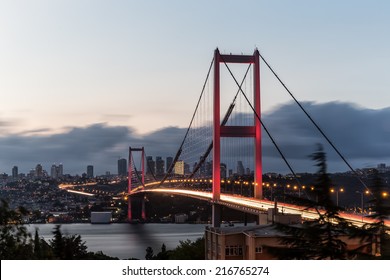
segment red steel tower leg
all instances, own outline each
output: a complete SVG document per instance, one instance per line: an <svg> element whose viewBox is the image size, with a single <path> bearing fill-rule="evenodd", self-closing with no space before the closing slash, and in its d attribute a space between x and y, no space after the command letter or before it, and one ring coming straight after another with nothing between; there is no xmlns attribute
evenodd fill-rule
<svg viewBox="0 0 390 280"><path fill-rule="evenodd" d="M262 157L261 134L261 123L257 116L258 116L261 117L261 112L260 89L260 55L258 50L255 50L254 55L253 53L254 59L254 107L257 115L254 116L255 132L256 130L255 141L255 152L254 159L255 157L254 188L254 197L258 199L263 199L262 186Z"/></svg>
<svg viewBox="0 0 390 280"><path fill-rule="evenodd" d="M212 192L214 201L218 201L220 198L220 136L221 138L220 131L220 71L220 54L218 49L216 49L214 55L214 94L213 101L214 105L213 122L213 167L213 181Z"/></svg>
<svg viewBox="0 0 390 280"><path fill-rule="evenodd" d="M212 191L213 201L213 212L212 223L214 227L220 227L220 211L218 201L220 198L220 158L221 154L220 139L222 137L250 137L254 138L255 153L254 156L255 165L254 184L254 197L258 199L262 199L262 160L261 137L261 123L257 116L261 117L260 94L260 63L258 50L256 50L252 56L248 55L221 55L217 48L214 53L214 85L213 140L213 187ZM254 107L256 114L254 114L254 126L221 126L220 121L220 63L237 63L254 64L254 102Z"/></svg>
<svg viewBox="0 0 390 280"><path fill-rule="evenodd" d="M128 194L129 194L131 193L132 189L132 174L133 170L132 161L132 152L134 151L141 152L141 176L142 185L144 185L145 181L145 154L144 147L140 148L133 148L129 147L128 176ZM132 221L133 217L132 209L131 196L129 195L128 198L128 222ZM141 213L142 219L146 219L145 205L145 201L143 197L142 202L142 208Z"/></svg>
<svg viewBox="0 0 390 280"><path fill-rule="evenodd" d="M129 151L128 166L128 194L132 193L131 192L132 184L132 151L131 147L129 147ZM128 221L131 222L132 220L132 209L131 200L131 196L128 196L128 213L127 218L128 216Z"/></svg>

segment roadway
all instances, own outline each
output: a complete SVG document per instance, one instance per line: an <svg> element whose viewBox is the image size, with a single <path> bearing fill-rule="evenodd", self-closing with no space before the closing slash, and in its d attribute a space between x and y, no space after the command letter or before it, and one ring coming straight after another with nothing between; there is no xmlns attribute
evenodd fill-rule
<svg viewBox="0 0 390 280"><path fill-rule="evenodd" d="M216 201L213 201L211 192L198 191L182 189L160 188L144 189L138 188L137 190L132 192L132 194L147 192L160 193L192 197L198 199L204 200L226 206L233 209L252 214L256 214L264 212L274 207L274 202L267 200L261 200L237 195L225 194L220 194L220 200ZM278 202L277 205L279 212L291 214L298 214L302 216L302 219L310 220L318 218L318 213L316 209L306 209L305 207L284 203ZM346 220L357 226L361 226L365 224L374 222L374 220L363 216L350 213L340 212L339 215ZM390 227L390 221L386 221L384 225Z"/></svg>

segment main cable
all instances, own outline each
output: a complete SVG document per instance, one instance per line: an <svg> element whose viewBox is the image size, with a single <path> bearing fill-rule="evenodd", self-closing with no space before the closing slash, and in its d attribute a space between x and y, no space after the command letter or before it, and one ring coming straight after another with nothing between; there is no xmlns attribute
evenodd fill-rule
<svg viewBox="0 0 390 280"><path fill-rule="evenodd" d="M160 185L163 184L166 179L170 176L175 165L181 154L183 146L191 127L193 122L204 92L207 84L212 67L214 63L214 56L211 62L205 81L203 85L202 90L195 109L189 125L186 132L181 144L176 154L174 159L171 164L166 174L160 182Z"/></svg>
<svg viewBox="0 0 390 280"><path fill-rule="evenodd" d="M240 93L241 92L251 108L256 117L260 122L265 131L277 150L284 161L297 182L301 187L302 185L299 180L298 177L287 160L283 153L264 124L260 117L242 89L231 70L227 64L222 57L222 59L226 67L233 78L236 84L239 88Z"/></svg>
<svg viewBox="0 0 390 280"><path fill-rule="evenodd" d="M341 153L335 146L332 142L326 135L324 132L300 103L295 97L292 93L283 82L272 68L260 53L259 54L260 57L270 70L277 79L293 99L308 118L326 140L349 168L362 184L365 187L368 191L368 189L367 185L363 182L359 175L353 168Z"/></svg>

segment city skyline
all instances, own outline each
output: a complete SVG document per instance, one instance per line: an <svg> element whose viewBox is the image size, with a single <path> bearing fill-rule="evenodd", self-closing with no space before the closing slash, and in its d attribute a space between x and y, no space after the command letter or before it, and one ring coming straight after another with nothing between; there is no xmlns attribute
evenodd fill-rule
<svg viewBox="0 0 390 280"><path fill-rule="evenodd" d="M219 46L221 53L251 53L257 47L308 110L315 118L356 169L390 162L390 137L386 122L390 115L388 90L390 83L386 76L390 59L387 55L390 44L386 31L390 21L387 15L390 4L384 1L372 4L361 1L328 1L291 3L287 1L272 3L257 1L230 2L221 4L204 1L183 4L179 1L139 3L135 1L110 3L101 1L83 2L20 1L0 3L1 35L5 43L0 46L0 91L2 95L2 107L0 111L0 172L11 173L12 166L18 166L20 170L29 170L39 162L47 166L60 161L69 168L69 173L78 173L93 161L96 173L115 172L116 166L111 163L126 155L128 146L145 146L147 154L166 156L174 155L189 123L214 49ZM325 142L310 131L309 125L299 118L286 97L263 66L262 71L262 108L265 120L288 155L295 163L297 171L311 170L311 163L301 164L316 148L316 142ZM265 139L264 144L264 171L288 172ZM344 171L347 167L333 161L335 157L330 153L330 169ZM236 16L237 12L245 14L245 19ZM286 123L280 124L282 115Z"/></svg>

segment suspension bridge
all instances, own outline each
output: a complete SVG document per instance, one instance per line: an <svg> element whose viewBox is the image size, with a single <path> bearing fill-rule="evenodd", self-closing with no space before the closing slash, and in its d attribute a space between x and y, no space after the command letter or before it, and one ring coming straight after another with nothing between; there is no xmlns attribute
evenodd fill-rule
<svg viewBox="0 0 390 280"><path fill-rule="evenodd" d="M212 204L212 227L219 227L221 223L221 207L227 207L251 214L258 215L271 208L277 207L280 212L301 215L302 219L315 219L318 215L318 209L307 209L306 207L264 199L263 192L262 169L262 133L266 135L296 181L299 189L304 189L290 163L265 124L261 116L260 69L260 62L264 63L308 119L361 182L363 186L367 187L338 149L276 74L258 50L251 55L222 54L216 49L208 70L201 92L189 125L175 156L165 174L154 174L151 162L147 159L144 147L129 147L128 191L126 195L128 199L128 219L132 221L134 208L132 197L143 195L147 193L161 193L185 196L208 201ZM342 217L357 225L361 225L370 220L359 215L341 213ZM240 65L243 70L240 79L234 74L232 65ZM146 219L144 199L142 205L141 218ZM241 188L241 194L234 193L234 188L239 184ZM140 164L136 162L135 157L140 158Z"/></svg>

